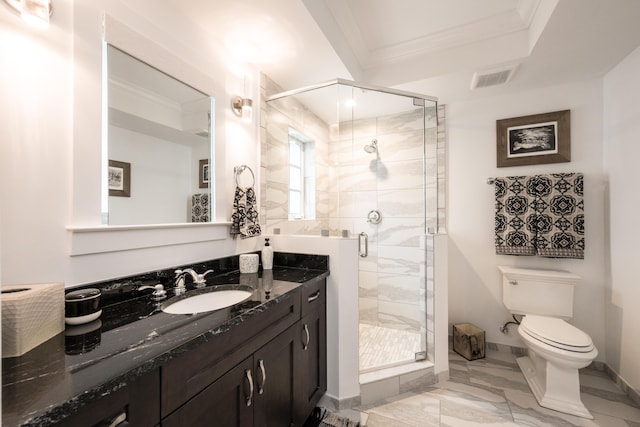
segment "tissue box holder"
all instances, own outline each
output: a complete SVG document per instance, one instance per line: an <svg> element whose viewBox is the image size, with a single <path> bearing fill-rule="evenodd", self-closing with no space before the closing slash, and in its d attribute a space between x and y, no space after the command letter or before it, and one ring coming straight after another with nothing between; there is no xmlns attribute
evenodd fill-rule
<svg viewBox="0 0 640 427"><path fill-rule="evenodd" d="M2 357L14 357L22 355L58 334L64 330L64 283L51 283L49 284L15 285L5 285L1 286L2 322Z"/></svg>

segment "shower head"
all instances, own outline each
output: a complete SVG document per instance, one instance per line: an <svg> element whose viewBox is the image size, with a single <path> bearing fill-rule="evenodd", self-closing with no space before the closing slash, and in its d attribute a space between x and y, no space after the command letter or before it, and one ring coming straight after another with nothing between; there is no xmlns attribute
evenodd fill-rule
<svg viewBox="0 0 640 427"><path fill-rule="evenodd" d="M377 139L373 139L370 144L368 144L364 146L364 150L368 153L373 153L377 152Z"/></svg>

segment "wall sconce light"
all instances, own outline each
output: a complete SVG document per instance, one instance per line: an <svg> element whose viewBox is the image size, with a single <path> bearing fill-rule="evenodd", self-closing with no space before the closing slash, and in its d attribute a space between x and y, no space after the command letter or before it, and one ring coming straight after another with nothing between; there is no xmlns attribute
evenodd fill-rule
<svg viewBox="0 0 640 427"><path fill-rule="evenodd" d="M11 7L11 9L18 13L27 24L33 27L44 29L49 28L50 17L53 11L52 0L4 0L7 5Z"/></svg>
<svg viewBox="0 0 640 427"><path fill-rule="evenodd" d="M232 109L235 114L239 117L241 117L243 121L248 122L252 122L252 100L248 98L243 98L239 96L234 96L232 99Z"/></svg>

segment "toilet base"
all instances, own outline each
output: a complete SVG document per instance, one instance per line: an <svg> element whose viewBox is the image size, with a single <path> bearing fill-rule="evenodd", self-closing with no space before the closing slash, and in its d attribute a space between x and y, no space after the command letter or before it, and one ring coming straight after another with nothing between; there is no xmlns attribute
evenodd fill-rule
<svg viewBox="0 0 640 427"><path fill-rule="evenodd" d="M580 400L580 390L578 369L568 369L564 367L558 367L537 355L529 348L529 356L521 357L516 360L531 390L540 406L561 412L589 419L595 419Z"/></svg>

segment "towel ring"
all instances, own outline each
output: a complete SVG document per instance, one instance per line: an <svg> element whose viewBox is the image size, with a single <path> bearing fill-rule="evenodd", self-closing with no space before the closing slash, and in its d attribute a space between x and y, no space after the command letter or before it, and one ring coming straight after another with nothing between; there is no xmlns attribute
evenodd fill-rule
<svg viewBox="0 0 640 427"><path fill-rule="evenodd" d="M246 169L250 172L252 178L252 182L251 187L255 186L255 176L252 170L249 166L245 165L240 165L234 167L235 178L236 184L240 188L239 177Z"/></svg>

